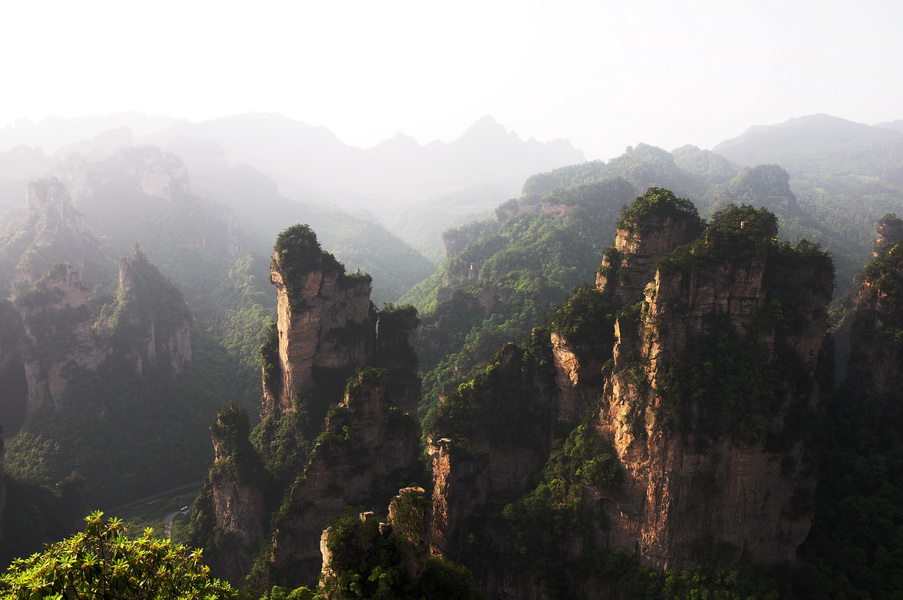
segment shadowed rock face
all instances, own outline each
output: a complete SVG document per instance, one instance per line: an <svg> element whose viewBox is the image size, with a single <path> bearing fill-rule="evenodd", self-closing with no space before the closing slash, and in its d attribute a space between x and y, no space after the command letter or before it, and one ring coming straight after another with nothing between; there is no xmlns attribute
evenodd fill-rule
<svg viewBox="0 0 903 600"><path fill-rule="evenodd" d="M409 476L419 457L419 433L416 421L402 415L392 416L382 371L365 370L348 390L342 403L328 417L320 440L313 449L304 472L294 485L279 517L274 524L274 537L269 562L271 573L276 580L315 582L321 567L320 539L325 526L340 516L345 506L362 506L368 510L384 510L388 501L398 490L398 482Z"/></svg>
<svg viewBox="0 0 903 600"><path fill-rule="evenodd" d="M899 283L903 277L903 222L890 214L881 219L878 229L873 262L867 266L853 301L855 310L850 326L850 351L847 378L851 390L863 398L870 390L900 398L903 387L903 371L899 367L903 352L903 300L901 296Z"/></svg>
<svg viewBox="0 0 903 600"><path fill-rule="evenodd" d="M83 282L81 272L67 263L59 263L44 275L33 288L17 296L15 303L22 321L21 358L27 384L27 409L29 414L46 405L56 410L71 402L67 394L72 383L106 368L139 374L151 372L167 380L176 377L191 360L190 316L181 295L139 251L120 261L119 284L115 301L102 309L99 317L91 304L91 293Z"/></svg>

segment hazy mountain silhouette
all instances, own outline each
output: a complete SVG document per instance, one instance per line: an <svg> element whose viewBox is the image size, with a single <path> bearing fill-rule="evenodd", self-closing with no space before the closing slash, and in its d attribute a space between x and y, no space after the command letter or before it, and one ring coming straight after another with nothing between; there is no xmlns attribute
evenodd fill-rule
<svg viewBox="0 0 903 600"><path fill-rule="evenodd" d="M779 164L791 173L815 172L826 175L878 175L894 181L903 181L903 132L882 127L866 125L822 114L791 119L781 124L751 127L741 136L721 142L712 150L742 165Z"/></svg>

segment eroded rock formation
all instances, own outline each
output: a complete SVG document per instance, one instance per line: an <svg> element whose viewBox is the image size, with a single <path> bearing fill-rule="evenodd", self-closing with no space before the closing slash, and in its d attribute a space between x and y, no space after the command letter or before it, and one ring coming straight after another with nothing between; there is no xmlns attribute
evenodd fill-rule
<svg viewBox="0 0 903 600"><path fill-rule="evenodd" d="M595 597L610 583L590 566L594 551L621 550L659 568L684 567L717 555L722 564L736 564L744 556L761 563L792 562L811 524L816 476L812 439L827 337L826 306L833 290L833 265L825 253L805 241L794 247L776 240L776 217L766 210L733 206L717 214L705 228L692 204L656 187L623 212L615 246L606 255L595 289L580 289L554 316L548 358L516 370L538 375L553 367L555 421L533 420L534 428L521 426L514 416L536 408L537 380L519 390L520 404L503 402L505 384L492 375L504 372L502 360L448 396L428 430L433 468L433 553L469 564L487 597ZM488 522L473 517L520 488L513 477L503 486L492 482L502 434L550 460L544 466L532 463L523 471L543 482ZM500 556L531 556L550 564L539 579L524 580L524 564L487 566L471 559L470 537ZM594 409L550 455L548 448L561 425L575 423L581 408ZM557 527L557 537L529 531L531 519ZM483 439L481 432L492 431L497 439ZM487 405L500 419L486 418ZM561 525L573 514L578 515L570 526Z"/></svg>
<svg viewBox="0 0 903 600"><path fill-rule="evenodd" d="M217 456L196 517L201 543L210 549L212 563L223 576L236 579L246 574L253 557L258 556L256 575L268 584L314 585L321 566L320 541L323 529L349 505L382 511L400 485L420 480L419 426L412 415L419 399L420 383L416 373L417 359L409 343L418 322L414 308L388 306L378 314L369 299L370 277L365 275L348 275L332 255L322 251L310 227L298 225L283 232L277 239L270 276L278 294L278 317L262 348L264 394L261 409L262 422L251 443L246 435L213 435ZM240 543L217 543L228 538ZM241 461L245 469L231 468Z"/></svg>
<svg viewBox="0 0 903 600"><path fill-rule="evenodd" d="M341 384L354 370L363 366L372 358L376 340L376 314L370 299L371 281L369 276L350 276L345 274L344 267L330 255L320 251L315 237L309 229L292 228L281 234L274 251L271 270L271 280L277 291L278 369L265 374L263 416L277 410L291 410L294 397L303 389L327 385L327 380L337 374Z"/></svg>
<svg viewBox="0 0 903 600"><path fill-rule="evenodd" d="M613 367L595 425L613 444L626 475L621 491L604 510L610 520L610 542L613 547L634 548L647 562L659 567L684 566L699 558L700 547L717 547L737 561L743 553L760 562L792 561L811 524L815 474L808 429L819 394L814 376L827 331L826 307L834 285L831 261L814 249L793 249L773 241L776 230L772 216L741 209L721 214L691 250L660 266L645 291L645 302L638 314L621 316L616 323Z"/></svg>
<svg viewBox="0 0 903 600"><path fill-rule="evenodd" d="M319 542L322 531L327 524L340 516L345 506L362 506L370 510L381 510L398 488L398 482L412 477L419 455L418 428L415 420L408 415L390 410L383 370L367 369L348 387L344 399L328 416L321 436L311 452L307 466L292 488L274 525L274 534L269 560L270 575L277 581L316 581L322 561Z"/></svg>

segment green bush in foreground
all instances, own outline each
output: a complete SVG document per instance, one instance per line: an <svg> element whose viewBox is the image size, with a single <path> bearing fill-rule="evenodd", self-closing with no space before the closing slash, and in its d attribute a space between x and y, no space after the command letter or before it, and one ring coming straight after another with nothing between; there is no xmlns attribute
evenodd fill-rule
<svg viewBox="0 0 903 600"><path fill-rule="evenodd" d="M94 512L87 517L85 530L71 537L47 546L44 551L25 559L17 559L0 578L0 597L24 600L102 598L112 600L166 600L197 599L216 600L235 597L235 593L228 584L211 578L208 567L201 562L201 551L174 544L169 539L152 538L152 529L147 529L136 539L126 538L127 528L119 519L102 520L102 512Z"/></svg>

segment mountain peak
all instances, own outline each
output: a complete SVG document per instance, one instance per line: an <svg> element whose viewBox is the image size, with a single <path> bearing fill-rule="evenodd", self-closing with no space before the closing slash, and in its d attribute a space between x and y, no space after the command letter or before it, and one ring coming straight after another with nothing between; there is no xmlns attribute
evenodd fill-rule
<svg viewBox="0 0 903 600"><path fill-rule="evenodd" d="M473 123L462 135L459 140L470 139L484 139L488 137L501 137L510 135L517 136L513 132L509 133L505 127L499 123L490 115L485 115Z"/></svg>

